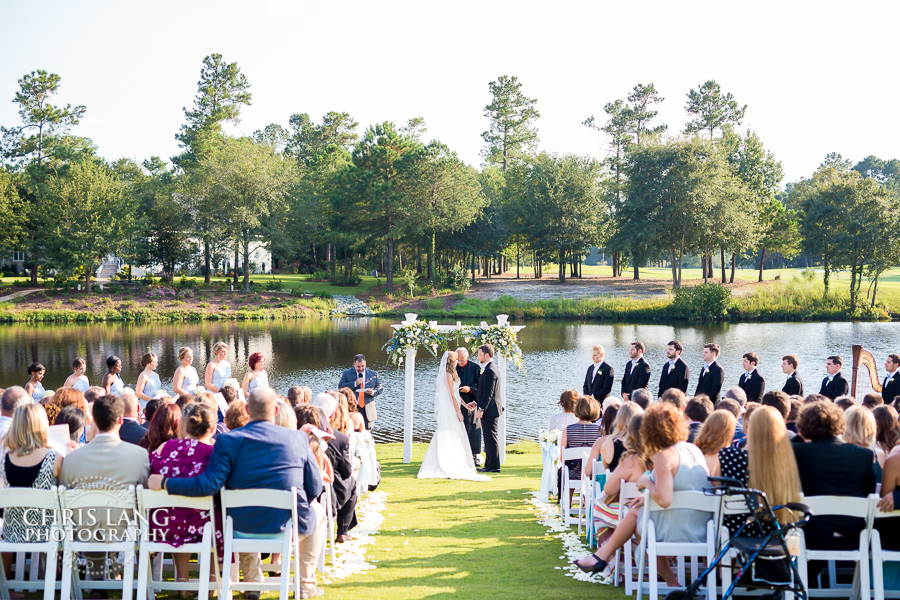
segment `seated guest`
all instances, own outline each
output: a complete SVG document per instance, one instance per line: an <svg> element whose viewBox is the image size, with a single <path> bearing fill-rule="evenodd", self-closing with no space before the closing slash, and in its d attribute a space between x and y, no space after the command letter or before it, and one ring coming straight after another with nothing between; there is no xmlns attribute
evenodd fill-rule
<svg viewBox="0 0 900 600"><path fill-rule="evenodd" d="M333 466L325 454L323 448L327 446L327 442L333 439L333 435L321 429L321 411L307 403L294 407L299 429L308 433L310 437L310 443L316 458L324 483L334 484L335 476ZM337 503L333 487L332 490L332 507L336 506Z"/></svg>
<svg viewBox="0 0 900 600"><path fill-rule="evenodd" d="M885 463L880 493L881 499L878 504L878 508L885 512L890 512L900 509L900 455L895 454L887 459ZM875 519L875 528L879 530L882 548L891 551L900 551L900 521L895 518ZM898 575L894 569L889 569L889 565L896 567L897 563L886 563L884 574L886 589L900 589L900 581L898 581Z"/></svg>
<svg viewBox="0 0 900 600"><path fill-rule="evenodd" d="M195 477L206 471L213 449L212 440L217 420L215 411L202 403L191 403L186 409L182 419L185 437L181 439L170 439L153 450L150 455L151 474L158 474L164 477ZM203 527L209 520L209 515L193 509L175 508L164 510L165 518L151 518L150 523L157 537L176 547L201 541ZM189 581L189 553L174 553L173 558L176 581ZM223 537L221 523L221 514L216 514L215 541L220 558L223 552Z"/></svg>
<svg viewBox="0 0 900 600"><path fill-rule="evenodd" d="M38 405L30 403L21 405L16 409L7 435L4 440L7 451L0 462L0 474L4 488L26 488L48 490L57 483L63 459L62 454L49 448L47 439L48 431L48 423L45 411ZM11 507L4 510L2 533L4 541L19 543L49 541L49 520L45 526L39 519L25 519L26 507Z"/></svg>
<svg viewBox="0 0 900 600"><path fill-rule="evenodd" d="M251 393L247 401L250 422L246 426L219 436L206 470L200 476L188 478L165 478L160 475L151 475L149 482L150 489L166 489L171 494L199 497L214 495L223 487L227 489L246 489L253 488L286 490L297 489L298 534L304 538L300 540L300 570L301 592L306 598L322 595L321 588L316 588L316 566L325 534L324 511L315 499L322 491L321 475L310 450L308 437L275 425L276 393L270 388L258 388ZM236 535L248 536L280 533L291 516L291 511L246 507L230 511ZM259 554L242 554L240 560L245 581L259 582L263 581Z"/></svg>
<svg viewBox="0 0 900 600"><path fill-rule="evenodd" d="M297 422L295 413L287 401L278 400L276 403L277 407L277 410L275 418L275 424L278 426L287 428L293 430L297 430Z"/></svg>
<svg viewBox="0 0 900 600"><path fill-rule="evenodd" d="M161 399L154 398L147 402L144 408L144 413L145 421L140 426L146 430L150 429L149 428L150 422L152 418L156 411L162 403Z"/></svg>
<svg viewBox="0 0 900 600"><path fill-rule="evenodd" d="M721 463L723 457L722 450L731 450L736 420L732 413L722 408L713 412L705 421L694 443L701 451L704 456L710 476L720 476L731 477L732 475L723 473ZM725 457L730 463L731 454L726 451ZM744 451L735 448L733 449L739 453Z"/></svg>
<svg viewBox="0 0 900 600"><path fill-rule="evenodd" d="M766 406L770 406L780 413L787 426L788 421L790 417L792 408L792 402L790 397L782 391L771 391L764 394L762 401L762 405ZM796 436L795 432L788 430L788 437L792 442ZM798 400L797 409L799 413L800 402Z"/></svg>
<svg viewBox="0 0 900 600"><path fill-rule="evenodd" d="M881 395L876 393L867 393L864 397L861 404L867 408L874 411L879 406L886 405Z"/></svg>
<svg viewBox="0 0 900 600"><path fill-rule="evenodd" d="M835 404L842 410L847 411L848 409L857 405L855 401L852 397L844 395L846 396L840 396L835 399Z"/></svg>
<svg viewBox="0 0 900 600"><path fill-rule="evenodd" d="M213 393L207 390L199 392L192 401L201 403L213 409L218 413L218 404ZM222 421L217 421L216 430L216 435L227 432L228 430L224 423L224 415L222 415Z"/></svg>
<svg viewBox="0 0 900 600"><path fill-rule="evenodd" d="M660 402L666 402L674 405L682 414L687 404L687 398L684 392L677 388L669 388L660 396Z"/></svg>
<svg viewBox="0 0 900 600"><path fill-rule="evenodd" d="M798 396L791 396L790 407L790 411L788 416L786 419L787 430L795 434L796 434L796 421L798 420L800 411L803 405L803 398Z"/></svg>
<svg viewBox="0 0 900 600"><path fill-rule="evenodd" d="M605 468L611 471L616 469L622 456L626 453L625 441L630 423L633 419L645 412L635 402L629 402L622 405L617 414L615 422L615 428L611 435L605 437L600 452L600 457ZM589 467L592 466L592 462L588 462Z"/></svg>
<svg viewBox="0 0 900 600"><path fill-rule="evenodd" d="M364 420L359 412L358 405L358 399L351 388L345 387L339 390L346 398L352 432L363 432L365 429L365 425Z"/></svg>
<svg viewBox="0 0 900 600"><path fill-rule="evenodd" d="M299 400L301 388L300 386L293 386L288 389L287 396L288 400L292 407L294 407L300 404Z"/></svg>
<svg viewBox="0 0 900 600"><path fill-rule="evenodd" d="M59 483L71 489L89 488L96 489L122 490L131 485L146 485L149 468L149 460L146 450L122 441L119 437L118 432L123 422L124 405L121 398L113 395L105 395L95 400L92 406L93 422L97 433L90 442L72 451L64 460L60 474ZM115 511L101 510L94 522L83 523L77 535L80 542L95 540L102 535L112 532L120 537L125 535L121 525L126 519L133 519L133 515L124 515ZM97 569L106 564L105 553L87 553L88 568Z"/></svg>
<svg viewBox="0 0 900 600"><path fill-rule="evenodd" d="M594 514L602 523L597 531L598 548L618 524L618 514L620 502L619 497L622 481L629 483L636 482L652 464L645 461L640 442L640 429L643 419L643 411L629 421L628 429L625 439L626 452L619 461L617 467L608 476L604 485L602 498L594 505Z"/></svg>
<svg viewBox="0 0 900 600"><path fill-rule="evenodd" d="M151 452L169 440L180 438L180 424L182 417L182 409L175 404L167 404L160 407L154 414L149 427L145 436L139 443L140 447L145 448L147 452Z"/></svg>
<svg viewBox="0 0 900 600"><path fill-rule="evenodd" d="M133 444L138 445L147 432L138 422L139 401L135 393L127 387L120 394L124 405L123 424L119 431L120 438L124 441Z"/></svg>
<svg viewBox="0 0 900 600"><path fill-rule="evenodd" d="M247 413L247 405L245 401L240 400L236 400L230 404L225 415L225 424L230 432L246 425L249 421L249 417Z"/></svg>
<svg viewBox="0 0 900 600"><path fill-rule="evenodd" d="M700 431L702 426L706 419L715 409L711 400L706 395L698 395L688 401L684 412L689 424L690 432L688 442L693 444Z"/></svg>
<svg viewBox="0 0 900 600"><path fill-rule="evenodd" d="M831 401L809 403L804 406L797 424L799 435L811 443L793 444L800 477L801 487L805 496L829 495L860 497L864 498L875 491L876 477L872 451L841 441L845 428L844 413ZM860 532L865 526L863 519L828 516L814 516L804 529L808 547L815 549L851 549L858 545Z"/></svg>
<svg viewBox="0 0 900 600"><path fill-rule="evenodd" d="M900 446L900 424L898 424L898 412L891 406L884 405L876 407L873 411L873 415L876 423L876 453L880 455L880 463L883 467L885 458L894 454L893 450Z"/></svg>
<svg viewBox="0 0 900 600"><path fill-rule="evenodd" d="M225 400L226 404L230 405L239 398L238 390L231 385L226 384L220 388L220 392Z"/></svg>
<svg viewBox="0 0 900 600"><path fill-rule="evenodd" d="M333 430L339 431L349 436L351 432L350 424L349 411L346 405L346 398L342 395L335 407L335 410L331 418L330 423Z"/></svg>
<svg viewBox="0 0 900 600"><path fill-rule="evenodd" d="M848 443L872 450L877 482L881 483L882 465L886 456L882 453L879 460L879 451L876 446L877 428L875 418L870 410L860 406L854 406L845 411L845 431L842 439Z"/></svg>
<svg viewBox="0 0 900 600"><path fill-rule="evenodd" d="M630 401L634 402L646 411L648 407L652 402L652 394L648 388L639 388L632 391L630 395Z"/></svg>
<svg viewBox="0 0 900 600"><path fill-rule="evenodd" d="M578 418L574 414L576 404L580 395L575 389L570 389L562 392L559 399L558 404L562 410L562 412L557 413L550 418L549 429L563 431L570 425L578 422Z"/></svg>
<svg viewBox="0 0 900 600"><path fill-rule="evenodd" d="M735 401L741 408L746 404L748 399L746 393L743 389L738 386L732 386L727 389L724 394L724 398L730 399Z"/></svg>
<svg viewBox="0 0 900 600"><path fill-rule="evenodd" d="M336 505L337 513L336 541L342 543L350 539L349 531L357 526L357 517L355 511L357 499L356 482L353 477L353 469L349 436L334 428L331 432L335 437L327 444L326 455L329 459L334 469L335 480L333 486L337 501ZM325 393L319 393L311 404L315 408L321 409L330 423L335 413L337 402L331 394Z"/></svg>
<svg viewBox="0 0 900 600"><path fill-rule="evenodd" d="M651 457L653 468L649 475L642 475L638 482L638 487L647 489L651 498L662 507L667 507L671 504L674 492L691 490L700 491L708 485L708 471L702 454L697 447L686 442L689 430L683 416L673 404L660 403L650 407L644 414L640 432L644 457ZM654 514L652 518L655 524L657 539L669 542L703 542L706 538L706 524L710 517L710 513L689 509L678 509ZM636 531L639 508L642 504L642 499L638 499L608 541L592 556L574 563L585 572L600 572L605 569L610 558ZM658 558L659 575L671 586L679 586L666 556Z"/></svg>
<svg viewBox="0 0 900 600"><path fill-rule="evenodd" d="M39 404L44 410L48 420L48 423L53 423L59 414L60 410L59 406L49 402Z"/></svg>
<svg viewBox="0 0 900 600"><path fill-rule="evenodd" d="M803 405L819 402L831 401L831 399L821 394L811 394L806 396L803 400Z"/></svg>
<svg viewBox="0 0 900 600"><path fill-rule="evenodd" d="M716 409L723 409L732 413L735 417L737 421L735 425L734 437L731 444L741 446L747 437L739 420L742 413L742 407L733 399L726 397L717 404Z"/></svg>
<svg viewBox="0 0 900 600"><path fill-rule="evenodd" d="M568 426L562 433L560 447L567 448L591 447L599 436L599 427L594 423L600 416L600 407L597 401L591 396L584 395L580 397L576 404L575 415L578 419L577 423ZM570 479L581 479L581 460L566 461Z"/></svg>
<svg viewBox="0 0 900 600"><path fill-rule="evenodd" d="M594 475L593 470L593 463L597 460L601 460L601 453L604 442L615 433L616 421L619 410L619 405L613 404L604 410L599 429L601 434L592 445L587 464L586 476L590 477ZM562 469L557 469L557 486L561 487L561 479Z"/></svg>
<svg viewBox="0 0 900 600"><path fill-rule="evenodd" d="M79 446L79 441L83 436L86 423L86 415L82 410L74 406L68 406L60 411L53 423L55 425L66 425L69 427L70 441L70 450L73 450Z"/></svg>
<svg viewBox="0 0 900 600"><path fill-rule="evenodd" d="M0 438L6 435L17 407L32 402L32 398L28 394L25 389L19 386L11 386L5 390L0 396Z"/></svg>

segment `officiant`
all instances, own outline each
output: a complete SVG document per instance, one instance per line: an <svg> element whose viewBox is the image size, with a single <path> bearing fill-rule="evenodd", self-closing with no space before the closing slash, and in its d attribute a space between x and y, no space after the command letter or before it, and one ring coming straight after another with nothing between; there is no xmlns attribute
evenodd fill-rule
<svg viewBox="0 0 900 600"><path fill-rule="evenodd" d="M458 357L456 370L460 380L460 386L459 390L462 403L461 410L463 415L465 427L476 467L480 466L480 459L482 434L480 420L475 417L475 410L469 410L465 405L475 402L477 384L481 369L478 364L469 360L469 354L467 348L461 347L456 350Z"/></svg>
<svg viewBox="0 0 900 600"><path fill-rule="evenodd" d="M366 367L366 357L362 354L357 354L354 358L354 366L344 371L337 388L350 387L358 397L358 407L363 417L366 429L371 430L377 417L375 398L383 392L383 388L375 371Z"/></svg>

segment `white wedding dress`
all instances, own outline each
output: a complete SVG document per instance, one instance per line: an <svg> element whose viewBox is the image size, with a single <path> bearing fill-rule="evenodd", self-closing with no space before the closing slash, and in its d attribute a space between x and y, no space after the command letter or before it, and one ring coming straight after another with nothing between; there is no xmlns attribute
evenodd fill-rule
<svg viewBox="0 0 900 600"><path fill-rule="evenodd" d="M459 381L454 382L452 393L448 385L446 368L448 355L445 351L440 366L436 382L435 411L437 426L433 437L429 445L417 476L421 479L451 479L481 481L491 481L490 477L479 474L476 470L467 434L463 423L459 421L454 407L459 401ZM457 398L456 404L452 398Z"/></svg>

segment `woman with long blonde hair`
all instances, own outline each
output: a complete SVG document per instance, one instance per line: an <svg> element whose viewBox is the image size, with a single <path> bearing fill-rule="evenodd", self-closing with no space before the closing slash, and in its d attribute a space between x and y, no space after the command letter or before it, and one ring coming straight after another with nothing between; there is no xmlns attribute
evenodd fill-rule
<svg viewBox="0 0 900 600"><path fill-rule="evenodd" d="M765 492L770 506L782 505L792 502L800 502L801 496L800 477L794 453L782 415L774 407L764 406L754 411L751 417L751 425L747 448L748 455L749 487ZM778 511L777 516L780 523L785 524L793 520L790 511L785 509Z"/></svg>

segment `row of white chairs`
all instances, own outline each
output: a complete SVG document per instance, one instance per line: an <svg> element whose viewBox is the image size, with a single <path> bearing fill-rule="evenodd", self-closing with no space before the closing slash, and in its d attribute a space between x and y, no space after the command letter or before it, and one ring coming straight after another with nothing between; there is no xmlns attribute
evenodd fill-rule
<svg viewBox="0 0 900 600"><path fill-rule="evenodd" d="M36 490L28 488L0 488L0 508L24 507L53 514L46 540L20 543L0 539L0 552L17 554L16 570L12 579L6 579L5 568L0 568L0 597L9 597L9 590L44 591L44 600L52 600L59 589L61 598L82 598L84 589L121 589L123 600L130 600L136 589L138 598L153 598L156 591L173 590L196 591L200 598L209 598L211 582L224 598L231 598L231 591L279 591L279 598L287 598L290 591L300 599L299 562L299 537L296 532L297 516L297 488L290 491L265 489L221 490L220 494L224 531L224 572L220 574L212 520L215 513L213 497L190 498L132 486L120 490L71 489L55 486L49 490ZM151 530L152 510L185 508L208 512L211 520L205 524L200 542L175 547L163 540L155 539ZM230 511L244 506L290 511L290 519L286 522L283 535L277 537L251 538L236 536ZM104 517L108 511L127 511L131 518L124 520L118 541L81 541L74 518L63 518L89 509L100 509ZM238 553L281 553L282 566L271 566L282 571L278 580L265 577L263 583L241 582L233 560ZM188 581L163 581L163 554L188 553L197 555L198 580ZM120 558L121 580L109 576L104 565L101 573L87 571L83 579L77 567L79 553L109 553ZM331 516L331 488L327 484L324 495L328 529L318 566L320 571L324 569L324 557L328 551L334 566L334 521ZM59 551L62 551L62 574L56 579ZM29 578L25 577L26 555L30 555ZM38 578L41 562L44 566L43 580ZM136 558L138 565L137 581L133 578ZM151 563L151 555L156 555L155 565ZM214 573L215 583L209 580Z"/></svg>

